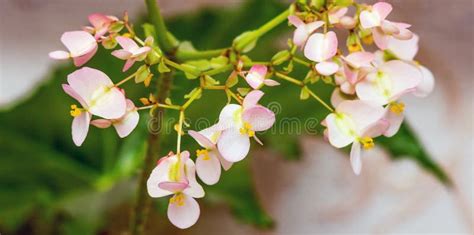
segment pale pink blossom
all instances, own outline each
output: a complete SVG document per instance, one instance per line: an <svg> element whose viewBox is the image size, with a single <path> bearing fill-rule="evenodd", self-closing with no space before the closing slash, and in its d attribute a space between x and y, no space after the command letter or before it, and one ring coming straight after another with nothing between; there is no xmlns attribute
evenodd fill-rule
<svg viewBox="0 0 474 235"><path fill-rule="evenodd" d="M270 79L266 79L267 70L268 70L266 66L264 65L253 65L245 77L245 79L250 86L254 89L260 89L263 85L270 86L275 86L280 85L277 81Z"/></svg>
<svg viewBox="0 0 474 235"><path fill-rule="evenodd" d="M362 165L361 158L361 148L369 149L374 146L373 138L381 135L388 127L388 123L384 120L382 118L385 112L382 106L369 102L358 100L347 100L339 103L334 113L329 114L325 120L325 124L327 127L327 137L332 146L338 148L342 148L351 144L352 144L350 159L352 167L356 175L360 174Z"/></svg>
<svg viewBox="0 0 474 235"><path fill-rule="evenodd" d="M392 37L402 40L407 40L413 37L413 33L408 29L411 25L403 23L393 22L386 20L386 18L392 10L392 6L388 3L384 2L378 2L371 7L371 9L362 11L360 14L360 21L362 28L367 29L371 29L373 37L375 43L380 49L384 50L387 48L388 40Z"/></svg>
<svg viewBox="0 0 474 235"><path fill-rule="evenodd" d="M177 155L172 153L160 159L157 165L152 172L147 182L147 189L150 196L155 198L174 195L170 198L167 213L168 217L171 223L177 227L183 229L188 228L196 223L199 217L200 213L199 203L193 198L200 198L204 197L205 193L201 185L196 181L195 172L195 167L194 163L189 157L189 151L184 151Z"/></svg>
<svg viewBox="0 0 474 235"><path fill-rule="evenodd" d="M341 55L342 61L342 65L339 69L335 76L335 80L336 84L340 86L340 89L343 93L351 95L355 94L355 88L356 84L360 81L373 69L372 62L375 57L373 53L367 52L354 52L345 57Z"/></svg>
<svg viewBox="0 0 474 235"><path fill-rule="evenodd" d="M139 116L138 111L134 104L131 100L127 99L126 102L127 106L126 113L121 117L117 119L96 119L91 121L91 124L99 128L107 128L112 125L115 129L119 137L123 138L127 136L135 129L138 124L139 120Z"/></svg>
<svg viewBox="0 0 474 235"><path fill-rule="evenodd" d="M123 49L113 51L112 54L113 55L118 58L126 61L122 71L126 71L137 61L141 61L145 59L147 54L151 49L151 48L147 46L141 47L138 46L134 40L126 37L118 36L116 39Z"/></svg>
<svg viewBox="0 0 474 235"><path fill-rule="evenodd" d="M296 29L294 33L293 40L294 44L301 48L303 48L305 44L308 39L308 37L324 24L324 22L322 21L317 21L309 23L305 23L298 17L294 15L290 15L288 18L289 22L296 27Z"/></svg>
<svg viewBox="0 0 474 235"><path fill-rule="evenodd" d="M74 142L77 146L81 146L87 135L92 115L95 115L107 119L117 119L123 116L126 111L126 100L124 95L113 83L107 75L100 71L92 68L84 67L68 75L68 84L63 84L62 86L65 92L76 100L81 104L82 108L78 108L75 104L71 106L71 115L74 117L72 125L72 137Z"/></svg>
<svg viewBox="0 0 474 235"><path fill-rule="evenodd" d="M433 75L430 70L416 62L414 60L419 48L418 44L419 40L419 35L414 34L412 39L408 40L400 40L393 38L389 40L388 45L388 50L391 54L399 59L404 61L410 63L415 66L421 71L422 75L422 80L413 92L412 94L419 97L425 97L429 95L433 91L435 84L435 80Z"/></svg>
<svg viewBox="0 0 474 235"><path fill-rule="evenodd" d="M74 63L77 67L81 66L91 59L95 54L98 48L96 40L93 36L88 33L84 31L72 31L70 32L65 32L61 37L61 41L66 47L69 51L63 51L61 50L50 52L49 55L50 58L60 60L72 58Z"/></svg>
<svg viewBox="0 0 474 235"><path fill-rule="evenodd" d="M250 147L250 142L249 138L253 137L257 142L261 142L256 137L255 133L259 131L264 131L272 127L275 121L275 114L270 110L263 106L258 104L258 102L264 94L261 90L254 90L248 93L243 102L243 105L231 104L226 105L221 112L219 117L219 121L216 125L216 129L223 130L218 140L217 145L219 151L224 159L230 162L236 162L245 158L249 151Z"/></svg>
<svg viewBox="0 0 474 235"><path fill-rule="evenodd" d="M415 91L417 87L423 78L420 70L416 66L399 60L392 60L381 65L375 70L369 73L364 80L357 83L356 88L357 97L362 100L374 102L381 105L384 105L395 101L403 95Z"/></svg>
<svg viewBox="0 0 474 235"><path fill-rule="evenodd" d="M349 29L353 29L356 25L357 24L356 20L352 17L348 16L345 16L348 10L347 6L342 8L335 8L329 11L328 15L329 23L339 28Z"/></svg>
<svg viewBox="0 0 474 235"><path fill-rule="evenodd" d="M331 75L335 73L339 70L339 65L331 60L337 53L338 42L336 34L331 31L325 34L320 33L316 33L310 36L308 40L304 49L304 53L305 57L317 63L315 66L316 70L321 74L327 76Z"/></svg>
<svg viewBox="0 0 474 235"><path fill-rule="evenodd" d="M109 31L111 25L119 20L117 17L113 16L105 15L99 13L95 13L88 16L88 19L92 26L92 27L88 26L84 27L84 30L90 33L94 36L96 40L100 39L103 36Z"/></svg>
<svg viewBox="0 0 474 235"><path fill-rule="evenodd" d="M208 128L198 132L194 131L190 131L187 133L196 140L200 146L204 148L196 151L197 156L196 161L196 172L203 182L209 185L212 185L218 182L221 174L221 164L224 170L228 170L232 166L232 162L227 161L222 157L217 148L217 141L220 136L221 131L217 130L213 127Z"/></svg>

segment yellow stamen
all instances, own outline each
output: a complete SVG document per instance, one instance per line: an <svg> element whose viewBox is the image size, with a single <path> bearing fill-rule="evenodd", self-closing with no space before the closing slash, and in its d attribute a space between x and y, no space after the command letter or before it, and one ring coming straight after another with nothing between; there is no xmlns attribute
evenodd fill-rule
<svg viewBox="0 0 474 235"><path fill-rule="evenodd" d="M197 157L202 156L202 159L205 160L210 160L209 153L207 149L202 149L200 150L196 150L196 155L199 156Z"/></svg>
<svg viewBox="0 0 474 235"><path fill-rule="evenodd" d="M74 117L76 117L80 115L81 115L82 111L82 109L78 108L77 105L71 105L70 108L71 108L70 115Z"/></svg>
<svg viewBox="0 0 474 235"><path fill-rule="evenodd" d="M170 204L174 204L175 203L179 206L184 206L185 204L184 197L183 193L177 193L169 200Z"/></svg>
<svg viewBox="0 0 474 235"><path fill-rule="evenodd" d="M366 36L362 38L362 42L367 45L372 45L374 41L373 40L373 36L371 35L367 35L369 36Z"/></svg>
<svg viewBox="0 0 474 235"><path fill-rule="evenodd" d="M398 102L394 102L390 104L390 111L398 115L401 115L404 111L405 107L404 103Z"/></svg>
<svg viewBox="0 0 474 235"><path fill-rule="evenodd" d="M354 53L352 52L357 52L361 51L361 48L359 44L355 43L354 43L348 46L348 48L349 52Z"/></svg>
<svg viewBox="0 0 474 235"><path fill-rule="evenodd" d="M245 134L249 136L250 137L256 136L255 135L255 131L252 130L252 126L247 122L245 122L243 127L240 129L240 133L243 134Z"/></svg>
<svg viewBox="0 0 474 235"><path fill-rule="evenodd" d="M368 150L374 147L375 146L374 143L373 139L369 137L363 137L358 140L362 143L364 149L367 150Z"/></svg>

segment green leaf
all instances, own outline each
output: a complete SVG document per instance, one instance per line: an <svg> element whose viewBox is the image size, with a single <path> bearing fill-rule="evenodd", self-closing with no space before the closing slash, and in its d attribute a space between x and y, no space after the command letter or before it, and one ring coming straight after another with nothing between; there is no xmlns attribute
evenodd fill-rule
<svg viewBox="0 0 474 235"><path fill-rule="evenodd" d="M167 66L163 60L162 59L158 66L158 71L161 73L167 73L171 71L171 69Z"/></svg>
<svg viewBox="0 0 474 235"><path fill-rule="evenodd" d="M284 51L280 51L273 56L271 60L272 64L277 65L279 65L283 63L288 60L291 56L290 52L287 50L282 50Z"/></svg>
<svg viewBox="0 0 474 235"><path fill-rule="evenodd" d="M210 60L210 64L213 69L218 68L219 68L228 64L229 63L229 59L225 56L220 56L218 57L213 58Z"/></svg>
<svg viewBox="0 0 474 235"><path fill-rule="evenodd" d="M140 67L139 68L136 73L135 76L135 83L140 83L144 81L150 75L150 71L148 65L145 64Z"/></svg>
<svg viewBox="0 0 474 235"><path fill-rule="evenodd" d="M413 160L419 164L423 168L428 172L432 174L445 185L451 187L452 185L452 181L439 165L436 164L430 157L426 151L413 131L405 121L401 127L398 133L394 136L390 138L382 137L376 140L388 151L389 151L394 159L407 158Z"/></svg>

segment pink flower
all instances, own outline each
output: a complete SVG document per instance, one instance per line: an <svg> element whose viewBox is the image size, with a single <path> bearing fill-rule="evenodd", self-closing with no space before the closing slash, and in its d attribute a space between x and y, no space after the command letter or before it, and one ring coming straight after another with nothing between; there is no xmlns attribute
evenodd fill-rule
<svg viewBox="0 0 474 235"><path fill-rule="evenodd" d="M324 22L322 21L317 21L309 23L305 23L298 17L294 15L289 15L288 18L289 22L296 27L296 29L294 33L293 40L294 44L301 48L303 48L309 36L324 24Z"/></svg>
<svg viewBox="0 0 474 235"><path fill-rule="evenodd" d="M118 135L122 138L127 136L135 129L138 124L139 120L139 115L137 109L131 100L127 99L125 104L127 105L126 112L123 116L117 119L96 119L91 121L91 124L99 128L107 128L113 125Z"/></svg>
<svg viewBox="0 0 474 235"><path fill-rule="evenodd" d="M49 53L49 57L53 59L63 60L64 59L72 58L74 63L77 67L81 66L91 59L95 54L98 48L95 38L88 33L83 31L72 31L70 32L65 32L61 37L61 42L65 45L69 52L60 50L51 52Z"/></svg>
<svg viewBox="0 0 474 235"><path fill-rule="evenodd" d="M118 17L105 15L99 13L95 13L88 16L89 21L93 27L84 27L84 30L94 35L96 40L100 39L103 36L108 32L110 27L113 23L118 21Z"/></svg>
<svg viewBox="0 0 474 235"><path fill-rule="evenodd" d="M280 85L278 82L271 79L265 79L267 72L267 67L264 65L253 65L245 77L245 79L250 86L254 89L258 89L262 87L264 85L271 86L275 86Z"/></svg>
<svg viewBox="0 0 474 235"><path fill-rule="evenodd" d="M347 7L342 7L344 8L336 8L332 9L328 12L329 22L331 24L336 24L340 23L340 19L347 13L348 9Z"/></svg>
<svg viewBox="0 0 474 235"><path fill-rule="evenodd" d="M309 59L313 61L318 62L316 65L316 70L321 74L327 76L331 75L337 72L340 66L334 62L330 61L337 53L338 42L336 34L331 31L325 34L320 33L316 33L310 36L306 45L304 49L304 55Z"/></svg>
<svg viewBox="0 0 474 235"><path fill-rule="evenodd" d="M68 75L68 84L63 84L62 86L65 92L76 100L81 104L82 108L78 108L75 104L71 106L71 115L74 117L72 125L72 137L74 142L77 146L81 146L87 135L92 115L96 115L103 118L110 119L117 119L123 116L126 111L126 102L124 94L119 89L115 87L113 83L107 75L100 71L92 68L84 67Z"/></svg>
<svg viewBox="0 0 474 235"><path fill-rule="evenodd" d="M380 49L385 50L387 47L388 40L393 36L394 37L401 40L408 40L413 36L412 32L408 29L411 25L403 23L392 22L385 19L392 11L392 7L389 3L383 2L379 2L374 4L370 10L365 10L360 13L360 21L362 28L367 29L372 29L372 33L375 43Z"/></svg>
<svg viewBox="0 0 474 235"><path fill-rule="evenodd" d="M221 171L221 164L224 170L229 170L233 163L224 159L219 152L216 145L218 139L222 131L215 130L215 127L209 127L209 128L202 130L198 132L194 131L187 132L198 142L200 146L204 148L196 151L197 155L196 164L196 170L198 175L205 184L212 185L217 183L220 177Z"/></svg>
<svg viewBox="0 0 474 235"><path fill-rule="evenodd" d="M408 63L398 60L392 60L381 65L375 70L368 74L364 80L357 83L356 88L357 97L362 100L374 102L380 105L384 105L395 101L403 95L407 93L413 92L422 80L422 72L414 66Z"/></svg>
<svg viewBox="0 0 474 235"><path fill-rule="evenodd" d="M365 77L373 68L371 64L375 57L374 54L367 52L354 52L345 57L341 57L343 60L342 72L341 70L338 74L336 74L335 78L336 83L340 86L342 92L353 95L355 92L355 85Z"/></svg>
<svg viewBox="0 0 474 235"><path fill-rule="evenodd" d="M261 90L252 90L244 99L243 105L231 104L226 105L221 112L219 117L219 121L215 128L222 131L217 143L218 150L224 159L230 162L236 162L245 158L249 151L250 147L250 142L249 138L253 137L257 142L261 142L255 137L255 132L260 131L264 131L272 127L275 121L275 114L270 110L258 104L258 102L264 94Z"/></svg>
<svg viewBox="0 0 474 235"><path fill-rule="evenodd" d="M356 175L360 174L362 165L361 162L361 152L362 146L366 149L371 149L374 145L372 137L374 138L380 135L387 129L388 125L382 118L385 112L382 106L359 100L347 100L341 102L337 107L335 112L328 115L325 120L325 124L327 127L327 136L331 145L337 148L341 148L347 146L352 143L350 158L351 164Z"/></svg>
<svg viewBox="0 0 474 235"><path fill-rule="evenodd" d="M414 60L419 48L418 43L419 39L418 35L414 34L412 39L406 40L400 40L393 38L389 39L387 50L391 52L394 56L417 67L421 71L422 75L422 80L413 92L414 95L420 97L425 97L429 95L433 91L435 84L435 80L433 75L430 70L416 62Z"/></svg>
<svg viewBox="0 0 474 235"><path fill-rule="evenodd" d="M145 59L147 54L151 49L151 48L147 46L141 47L138 46L134 40L126 37L125 37L120 36L116 37L117 42L121 45L123 49L113 51L112 54L113 55L118 58L126 61L122 71L124 72L128 70L136 61L141 61Z"/></svg>
<svg viewBox="0 0 474 235"><path fill-rule="evenodd" d="M183 229L188 228L196 223L199 217L200 213L199 203L193 198L200 198L204 197L205 193L201 185L196 181L195 174L195 167L194 163L189 157L189 151L184 151L178 155L172 153L160 159L158 164L152 172L147 182L148 195L155 198L173 195L170 199L167 214L170 221L177 227Z"/></svg>

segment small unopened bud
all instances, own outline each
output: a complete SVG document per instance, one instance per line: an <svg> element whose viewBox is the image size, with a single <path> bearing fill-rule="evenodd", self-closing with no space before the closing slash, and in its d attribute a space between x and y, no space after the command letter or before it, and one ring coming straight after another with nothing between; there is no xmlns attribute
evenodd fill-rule
<svg viewBox="0 0 474 235"><path fill-rule="evenodd" d="M356 26L356 22L354 18L349 16L343 16L340 20L340 22L339 22L342 27L348 30L352 29Z"/></svg>

